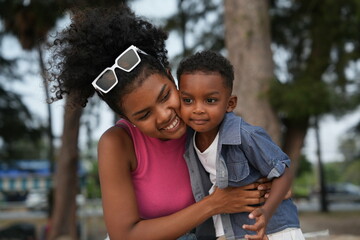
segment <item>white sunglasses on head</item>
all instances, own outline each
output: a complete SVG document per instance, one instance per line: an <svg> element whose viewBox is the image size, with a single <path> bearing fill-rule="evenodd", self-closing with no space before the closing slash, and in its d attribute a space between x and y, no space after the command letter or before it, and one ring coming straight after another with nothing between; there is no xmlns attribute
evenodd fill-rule
<svg viewBox="0 0 360 240"><path fill-rule="evenodd" d="M116 77L115 69L118 68L126 72L132 71L141 61L141 59L138 53L143 53L141 54L149 55L132 44L129 48L128 48L117 57L113 66L107 68L98 75L92 83L93 87L103 93L108 93L111 89L115 87L118 82L117 75Z"/></svg>

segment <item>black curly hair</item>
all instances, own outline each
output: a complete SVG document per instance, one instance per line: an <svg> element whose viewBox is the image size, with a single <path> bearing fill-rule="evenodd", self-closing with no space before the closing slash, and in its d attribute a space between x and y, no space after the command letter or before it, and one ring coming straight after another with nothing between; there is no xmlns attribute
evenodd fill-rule
<svg viewBox="0 0 360 240"><path fill-rule="evenodd" d="M233 88L234 74L233 67L229 60L224 57L220 54L216 52L209 50L198 52L188 57L183 59L180 63L177 70L177 78L180 84L180 78L182 74L192 74L198 72L202 72L210 74L217 73L221 75L224 80L225 87L227 87L231 92Z"/></svg>
<svg viewBox="0 0 360 240"><path fill-rule="evenodd" d="M91 83L105 68L113 65L116 58L126 49L131 45L134 45L148 54L140 54L141 62L136 68L129 73L123 71L119 69L115 69L119 82L111 91L106 94L98 94L118 115L123 116L122 105L121 100L123 96L131 91L150 75L156 73L168 76L167 68L169 68L169 64L165 47L165 41L168 36L163 30L154 26L149 22L137 16L125 5L121 4L120 6L109 8L98 8L76 9L72 10L71 24L65 29L58 33L55 40L50 46L53 51L51 67L51 76L49 81L52 85L52 90L55 94L50 101L55 101L62 98L65 94L73 94L74 104L79 104L85 107L89 97L94 96L95 90Z"/></svg>

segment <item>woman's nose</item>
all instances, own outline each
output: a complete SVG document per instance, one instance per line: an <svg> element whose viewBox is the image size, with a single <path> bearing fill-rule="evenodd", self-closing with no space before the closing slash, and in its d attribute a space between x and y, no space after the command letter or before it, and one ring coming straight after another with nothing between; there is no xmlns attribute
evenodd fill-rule
<svg viewBox="0 0 360 240"><path fill-rule="evenodd" d="M166 107L161 107L163 108L159 108L157 114L157 118L158 124L159 122L161 124L166 123L171 120L172 110L170 108Z"/></svg>

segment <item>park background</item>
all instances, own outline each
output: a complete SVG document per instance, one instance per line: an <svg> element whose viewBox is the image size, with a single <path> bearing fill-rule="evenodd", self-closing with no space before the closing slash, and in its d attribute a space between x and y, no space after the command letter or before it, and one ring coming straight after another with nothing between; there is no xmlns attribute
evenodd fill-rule
<svg viewBox="0 0 360 240"><path fill-rule="evenodd" d="M137 0L128 2L136 14L144 16L154 23L162 26L170 32L167 47L173 71L182 57L199 50L210 49L221 52L231 60L237 70L238 92L243 109L238 109L238 113L252 123L266 128L298 165L294 193L303 209L322 212L331 216L335 210L332 203L328 204L321 187L343 183L360 184L360 153L359 130L360 114L358 106L359 100L359 53L360 2L355 0L337 2L329 0L321 1L312 0L302 1L280 0L275 1L249 0L211 1L172 0L164 1ZM76 132L72 135L64 134L68 129L64 124L64 115L66 111L65 100L48 105L43 79L46 75L48 53L45 47L55 34L69 23L68 9L74 1L21 1L1 0L0 5L1 22L0 57L0 111L0 161L9 165L16 160L50 160L50 171L55 164L67 163L84 166L86 170L86 181L79 185L81 194L85 196L87 202L100 197L96 171L96 143L102 132L113 124L116 118L107 107L95 97L83 111L77 110L72 116L78 116L79 122L71 122L68 126L79 126L79 139ZM68 202L75 202L75 194L68 194L64 186L65 194L59 194L62 204L55 213L59 228L66 225L75 226L76 218L63 223L60 219L70 218L71 211L61 211L69 206ZM75 1L76 6L86 6L118 4L119 1L84 1ZM318 204L314 207L308 201L318 191ZM74 161L68 160L71 151L78 151L78 158ZM67 181L78 181L78 170ZM251 81L261 83L261 88L251 88ZM5 192L1 204L8 207ZM243 62L237 62L239 54L244 57ZM251 92L250 98L246 96L247 101L240 98ZM66 172L60 165L56 170ZM316 230L329 229L325 225ZM339 216L348 216L351 211ZM253 99L254 105L247 104ZM281 142L292 143L286 146Z"/></svg>

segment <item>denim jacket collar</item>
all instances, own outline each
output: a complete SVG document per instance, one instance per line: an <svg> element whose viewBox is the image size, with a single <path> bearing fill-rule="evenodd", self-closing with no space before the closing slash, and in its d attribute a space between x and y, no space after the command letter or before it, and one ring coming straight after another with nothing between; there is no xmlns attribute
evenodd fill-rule
<svg viewBox="0 0 360 240"><path fill-rule="evenodd" d="M240 123L239 125L239 117L234 114L233 112L226 113L226 114L219 130L220 136L222 136L223 137L219 139L219 143L221 144L228 145L240 145L241 143L241 133L240 129L242 120L241 118ZM233 134L225 134L229 131L233 132L231 133Z"/></svg>

